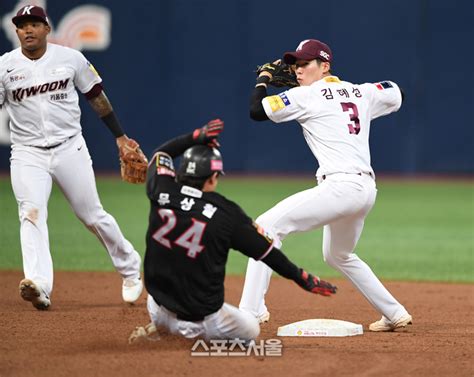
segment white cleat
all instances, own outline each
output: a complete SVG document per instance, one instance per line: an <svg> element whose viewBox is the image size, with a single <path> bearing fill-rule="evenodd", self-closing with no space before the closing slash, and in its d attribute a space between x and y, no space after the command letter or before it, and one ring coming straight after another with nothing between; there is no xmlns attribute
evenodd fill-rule
<svg viewBox="0 0 474 377"><path fill-rule="evenodd" d="M22 298L26 301L30 301L36 309L41 310L46 310L50 307L51 303L48 295L37 285L33 281L29 279L23 279L20 283L19 287L19 291Z"/></svg>
<svg viewBox="0 0 474 377"><path fill-rule="evenodd" d="M257 318L259 322L259 324L261 324L269 322L270 317L270 313L267 311L266 312L258 316Z"/></svg>
<svg viewBox="0 0 474 377"><path fill-rule="evenodd" d="M412 316L407 313L400 318L394 322L389 321L386 317L382 316L380 320L373 323L369 325L369 330L375 332L385 332L394 331L395 329L407 327L405 326L412 324Z"/></svg>
<svg viewBox="0 0 474 377"><path fill-rule="evenodd" d="M122 288L122 297L125 302L132 304L138 300L143 290L143 284L141 278L124 278Z"/></svg>

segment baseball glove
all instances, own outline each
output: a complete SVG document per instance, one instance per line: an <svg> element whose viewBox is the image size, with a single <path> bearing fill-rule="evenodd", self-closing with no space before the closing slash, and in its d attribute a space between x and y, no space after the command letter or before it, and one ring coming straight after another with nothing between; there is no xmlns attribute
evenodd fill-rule
<svg viewBox="0 0 474 377"><path fill-rule="evenodd" d="M260 66L258 66L256 72L258 77L260 73L266 71L273 75L269 83L269 84L275 87L282 87L286 86L291 88L299 85L296 79L296 75L289 64L282 63L279 60L273 63L266 63Z"/></svg>
<svg viewBox="0 0 474 377"><path fill-rule="evenodd" d="M146 157L141 150L138 143L134 139L129 139L119 147L119 155L121 170L121 176L124 181L131 183L144 183L146 179L146 176L148 161Z"/></svg>

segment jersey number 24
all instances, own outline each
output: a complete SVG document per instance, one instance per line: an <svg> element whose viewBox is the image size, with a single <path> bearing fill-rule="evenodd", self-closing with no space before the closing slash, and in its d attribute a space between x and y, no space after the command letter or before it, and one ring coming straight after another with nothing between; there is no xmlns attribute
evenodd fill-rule
<svg viewBox="0 0 474 377"><path fill-rule="evenodd" d="M171 250L172 248L172 242L176 245L181 247L187 250L187 256L194 259L199 253L203 251L204 247L201 243L202 237L207 224L204 222L191 218L193 224L179 236L176 240L172 241L166 236L175 228L177 222L177 218L173 210L167 209L160 209L157 211L164 223L152 236L152 238L165 247Z"/></svg>

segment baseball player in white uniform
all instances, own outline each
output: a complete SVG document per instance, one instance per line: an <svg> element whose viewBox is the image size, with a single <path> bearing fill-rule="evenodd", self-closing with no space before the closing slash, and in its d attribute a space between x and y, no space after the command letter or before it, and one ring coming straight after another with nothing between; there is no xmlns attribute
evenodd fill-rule
<svg viewBox="0 0 474 377"><path fill-rule="evenodd" d="M138 299L143 289L140 273L141 258L130 242L126 240L114 218L103 209L97 192L91 158L81 131L77 89L86 96L94 109L116 137L118 147L128 140L101 86L101 79L93 67L79 51L46 42L50 29L45 11L40 7L28 5L20 9L12 20L16 27L21 46L0 57L0 105L5 106L10 117L12 147L11 152L11 181L19 209L21 246L25 279L20 282L20 294L23 299L31 302L39 311L50 308L50 297L53 287L53 268L47 228L47 206L53 181L58 185L77 216L91 232L95 234L107 250L116 269L123 277L122 294L124 301L131 303Z"/></svg>
<svg viewBox="0 0 474 377"><path fill-rule="evenodd" d="M323 255L326 262L347 277L381 315L382 319L369 325L370 331L391 331L411 323L412 318L405 308L389 293L372 271L354 252L364 225L364 220L374 205L377 193L374 172L371 166L369 146L370 121L396 111L400 108L404 96L395 82L385 81L377 83L355 84L341 80L329 72L333 54L327 45L317 40L303 40L295 52L284 53L284 62L293 66L299 86L275 95L267 96L266 88L272 76L270 72L261 72L251 99L250 112L252 119L260 121L269 119L276 123L295 120L300 124L305 140L319 163L319 168L316 173L318 185L314 188L297 193L285 199L260 216L256 221L274 237L277 247L281 247L281 241L291 233L307 231L323 227ZM269 313L265 304L264 296L268 288L272 271L266 264L249 259L240 308L249 311L263 322L269 320Z"/></svg>

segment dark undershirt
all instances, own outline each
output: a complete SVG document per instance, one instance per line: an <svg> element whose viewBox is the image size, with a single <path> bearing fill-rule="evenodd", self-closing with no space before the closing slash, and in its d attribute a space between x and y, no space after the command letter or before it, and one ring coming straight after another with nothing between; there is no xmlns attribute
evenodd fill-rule
<svg viewBox="0 0 474 377"><path fill-rule="evenodd" d="M263 121L269 119L265 112L264 108L262 104L262 100L267 96L267 91L265 86L259 84L252 92L250 100L250 108L249 106L251 120L259 121Z"/></svg>

